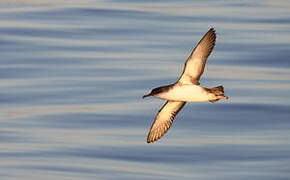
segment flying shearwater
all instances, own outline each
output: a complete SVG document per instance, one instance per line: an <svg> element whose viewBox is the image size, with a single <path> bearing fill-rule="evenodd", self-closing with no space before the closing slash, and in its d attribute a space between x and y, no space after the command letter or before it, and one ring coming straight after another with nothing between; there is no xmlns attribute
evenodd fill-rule
<svg viewBox="0 0 290 180"><path fill-rule="evenodd" d="M148 94L142 97L145 98L151 96L167 100L166 102L157 114L153 122L150 130L147 137L147 143L153 142L161 138L168 130L172 124L175 117L178 113L184 106L188 102L215 102L221 99L228 99L228 97L224 95L224 90L223 86L219 86L211 88L207 88L200 86L199 80L204 70L207 59L213 49L215 45L216 39L216 35L215 31L212 27L202 38L193 50L188 58L185 63L182 75L176 83L164 86L159 87L154 89Z"/></svg>

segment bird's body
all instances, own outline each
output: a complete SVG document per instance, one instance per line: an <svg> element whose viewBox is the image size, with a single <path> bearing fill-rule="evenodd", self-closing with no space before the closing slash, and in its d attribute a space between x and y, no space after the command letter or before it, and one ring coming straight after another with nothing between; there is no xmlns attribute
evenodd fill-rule
<svg viewBox="0 0 290 180"><path fill-rule="evenodd" d="M212 27L203 37L199 42L190 55L186 61L183 71L182 75L176 83L170 85L164 86L159 87L154 89L148 94L143 96L143 98L151 96L167 100L167 101L159 111L156 116L149 133L148 132L147 142L150 143L155 141L162 137L168 130L171 126L175 117L179 111L183 108L186 102L215 102L221 99L228 99L228 97L224 95L224 90L223 86L219 86L212 88L207 88L200 86L199 80L203 72L205 67L206 61L211 52L214 47L216 38L215 30Z"/></svg>
<svg viewBox="0 0 290 180"><path fill-rule="evenodd" d="M174 101L194 102L205 102L212 101L217 99L216 95L209 90L208 88L204 88L198 85L183 85L176 83L169 87L167 91L164 91L160 93L154 95L152 96L167 100Z"/></svg>

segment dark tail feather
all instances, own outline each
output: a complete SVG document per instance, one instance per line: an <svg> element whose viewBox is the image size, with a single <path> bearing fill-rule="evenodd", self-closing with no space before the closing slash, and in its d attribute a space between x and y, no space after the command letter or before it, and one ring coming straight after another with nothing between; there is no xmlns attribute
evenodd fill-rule
<svg viewBox="0 0 290 180"><path fill-rule="evenodd" d="M218 86L213 88L212 89L211 87L210 92L216 95L217 99L211 100L209 101L213 103L214 102L218 101L220 99L228 99L228 97L224 95L224 90L223 86Z"/></svg>
<svg viewBox="0 0 290 180"><path fill-rule="evenodd" d="M216 95L223 95L224 93L224 87L222 86L216 86L218 87L211 88L210 91Z"/></svg>

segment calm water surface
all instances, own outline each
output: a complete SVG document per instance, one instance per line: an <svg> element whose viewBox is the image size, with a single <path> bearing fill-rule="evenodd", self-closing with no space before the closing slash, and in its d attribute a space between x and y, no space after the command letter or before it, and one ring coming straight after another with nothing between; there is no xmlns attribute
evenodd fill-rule
<svg viewBox="0 0 290 180"><path fill-rule="evenodd" d="M153 1L114 0L104 1L89 0L81 1L70 1L44 0L39 2L27 0L1 0L0 5L0 174L1 179L119 179L155 179L246 180L290 180L290 1L268 1L250 0L233 2L224 0L216 1L167 1L163 0ZM216 103L190 103L182 110L168 134L158 142L151 144L146 144L146 136L153 118L164 101L156 99L142 100L142 96L154 87L174 82L182 71L183 64L193 46L210 27L215 27L218 34L217 44L208 62L208 66L201 82L205 86L224 85L230 100Z"/></svg>

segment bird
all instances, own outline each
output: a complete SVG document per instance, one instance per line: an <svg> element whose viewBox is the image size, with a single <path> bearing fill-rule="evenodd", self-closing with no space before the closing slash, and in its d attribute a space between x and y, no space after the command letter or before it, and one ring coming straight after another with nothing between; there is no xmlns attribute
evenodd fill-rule
<svg viewBox="0 0 290 180"><path fill-rule="evenodd" d="M158 112L152 124L149 132L147 136L147 143L151 143L156 141L162 137L170 128L176 116L183 107L184 107L187 102L211 102L213 103L221 99L228 99L228 96L225 96L224 91L224 87L220 85L216 87L210 88L202 87L199 81L202 74L203 74L206 62L214 47L216 42L216 32L214 28L210 28L204 35L192 51L185 63L182 74L178 80L178 81L172 84L155 88L148 94L144 95L143 99L151 96L166 100L165 104L162 107Z"/></svg>

